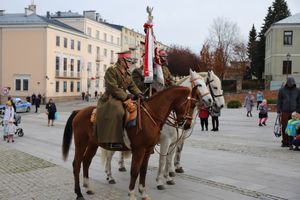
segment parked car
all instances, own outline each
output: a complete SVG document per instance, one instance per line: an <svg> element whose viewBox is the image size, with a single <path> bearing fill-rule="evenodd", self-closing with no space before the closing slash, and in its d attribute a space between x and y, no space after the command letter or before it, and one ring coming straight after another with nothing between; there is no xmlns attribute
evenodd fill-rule
<svg viewBox="0 0 300 200"><path fill-rule="evenodd" d="M20 98L13 98L13 102L15 103L16 108L16 112L29 112L31 110L31 106L32 104L28 102L27 101ZM3 114L5 110L5 105L0 105L0 114Z"/></svg>

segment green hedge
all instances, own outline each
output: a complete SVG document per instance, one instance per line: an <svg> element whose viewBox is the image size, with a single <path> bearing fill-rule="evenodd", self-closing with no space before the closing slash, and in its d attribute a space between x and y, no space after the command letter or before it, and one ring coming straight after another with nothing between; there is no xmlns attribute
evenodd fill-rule
<svg viewBox="0 0 300 200"><path fill-rule="evenodd" d="M227 108L238 108L242 107L241 103L237 100L232 100L227 103Z"/></svg>
<svg viewBox="0 0 300 200"><path fill-rule="evenodd" d="M267 99L267 103L270 104L277 104L277 99Z"/></svg>

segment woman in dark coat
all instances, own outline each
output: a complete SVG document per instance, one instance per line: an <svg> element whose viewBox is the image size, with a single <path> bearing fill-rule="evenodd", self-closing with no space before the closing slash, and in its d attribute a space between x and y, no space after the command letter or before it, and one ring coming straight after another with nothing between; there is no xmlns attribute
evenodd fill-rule
<svg viewBox="0 0 300 200"><path fill-rule="evenodd" d="M48 116L48 126L50 126L50 121L52 122L51 125L52 126L54 126L53 122L54 123L55 116L56 110L57 112L56 106L51 98L50 98L48 103L46 105L46 113Z"/></svg>

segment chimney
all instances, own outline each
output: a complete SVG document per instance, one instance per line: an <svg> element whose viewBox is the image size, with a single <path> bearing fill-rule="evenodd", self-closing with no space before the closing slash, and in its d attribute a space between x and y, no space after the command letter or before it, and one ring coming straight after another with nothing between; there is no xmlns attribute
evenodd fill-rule
<svg viewBox="0 0 300 200"><path fill-rule="evenodd" d="M51 18L50 13L48 10L46 15L49 20Z"/></svg>
<svg viewBox="0 0 300 200"><path fill-rule="evenodd" d="M28 8L25 8L25 16L29 16L33 14L34 14L34 12Z"/></svg>
<svg viewBox="0 0 300 200"><path fill-rule="evenodd" d="M35 6L32 2L32 4L28 6L29 11L30 9L35 15L36 13L36 4Z"/></svg>
<svg viewBox="0 0 300 200"><path fill-rule="evenodd" d="M96 20L96 11L95 10L92 10L88 11L84 11L83 13L84 17L94 20Z"/></svg>
<svg viewBox="0 0 300 200"><path fill-rule="evenodd" d="M99 21L99 15L100 17L99 13L96 13L96 21Z"/></svg>
<svg viewBox="0 0 300 200"><path fill-rule="evenodd" d="M0 16L4 16L5 12L5 10L0 10Z"/></svg>

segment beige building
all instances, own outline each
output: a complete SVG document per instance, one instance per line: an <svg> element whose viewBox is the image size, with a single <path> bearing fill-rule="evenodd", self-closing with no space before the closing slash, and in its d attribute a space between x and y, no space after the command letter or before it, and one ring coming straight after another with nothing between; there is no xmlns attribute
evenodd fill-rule
<svg viewBox="0 0 300 200"><path fill-rule="evenodd" d="M142 44L145 39L144 35L122 26L107 23L95 10L84 11L83 15L71 12L57 12L53 15L48 12L46 16L41 16L36 14L36 6L32 4L25 8L25 13L15 14L7 14L2 9L0 12L0 81L1 97L2 101L7 99L7 94L4 95L4 89L9 88L9 96L24 98L33 94L38 94L45 95L47 99L52 98L56 101L66 101L70 99L80 98L82 92L88 92L93 96L95 91L104 92L104 75L107 68L117 60L117 53L121 51L130 49L138 60L137 67L143 63L141 57L144 52L144 47ZM159 42L157 47L165 49L168 47Z"/></svg>
<svg viewBox="0 0 300 200"><path fill-rule="evenodd" d="M87 48L84 50L87 52L84 62L85 67L82 69L85 70L87 74L87 92L94 94L94 91L104 92L104 75L106 70L111 64L115 63L117 59L117 55L116 53L121 51L121 31L117 29L107 25L96 11L92 10L90 11L84 11L83 15L76 13L70 12L58 12L54 15L50 15L52 19L55 19L81 31L86 35L87 39Z"/></svg>
<svg viewBox="0 0 300 200"><path fill-rule="evenodd" d="M284 19L272 25L265 35L266 39L265 62L265 78L270 84L270 88L271 90L280 88L282 84L286 81L287 76L293 75L299 87L300 81L300 13L294 15Z"/></svg>
<svg viewBox="0 0 300 200"><path fill-rule="evenodd" d="M15 14L7 14L3 11L0 12L0 71L0 88L10 88L9 95L13 96L22 97L30 96L34 93L44 95L49 98L60 99L65 100L79 96L82 90L86 89L87 85L84 80L85 74L82 69L83 67L83 61L86 56L87 39L84 33L58 21L45 17L37 15L34 5L31 5L25 9L25 13ZM1 98L5 100L8 98L2 95Z"/></svg>

